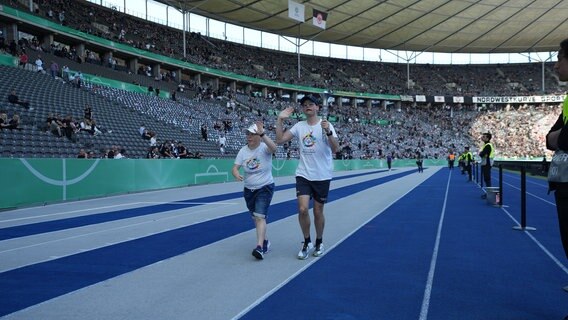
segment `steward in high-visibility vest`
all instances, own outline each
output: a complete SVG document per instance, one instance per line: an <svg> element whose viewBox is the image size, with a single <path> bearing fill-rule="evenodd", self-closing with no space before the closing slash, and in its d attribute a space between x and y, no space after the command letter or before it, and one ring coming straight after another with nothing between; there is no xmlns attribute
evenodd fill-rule
<svg viewBox="0 0 568 320"><path fill-rule="evenodd" d="M468 174L468 181L472 181L472 164L474 159L473 158L473 154L470 152L469 147L465 147L465 151L462 155L463 157L465 173L466 171Z"/></svg>
<svg viewBox="0 0 568 320"><path fill-rule="evenodd" d="M465 174L465 158L466 154L465 151L459 155L458 160L458 164L460 168L462 176L463 175Z"/></svg>
<svg viewBox="0 0 568 320"><path fill-rule="evenodd" d="M568 258L568 178L562 168L563 161L558 157L556 161L559 162L555 164L554 156L549 169L549 192L555 190L555 199L560 231L560 235L566 257ZM546 136L546 148L555 152L555 156L561 156L561 153L568 152L568 94L562 104L562 111L554 124L550 129ZM554 70L557 72L559 81L568 82L568 37L560 43L560 48L557 55L557 61L554 66ZM568 285L563 289L568 291Z"/></svg>
<svg viewBox="0 0 568 320"><path fill-rule="evenodd" d="M448 156L448 166L451 171L454 167L455 159L455 155L453 151L452 150Z"/></svg>
<svg viewBox="0 0 568 320"><path fill-rule="evenodd" d="M479 153L481 160L481 168L484 181L486 187L491 187L491 171L493 163L494 157L494 152L495 150L493 146L490 142L492 136L489 132L483 134L481 139L485 143Z"/></svg>

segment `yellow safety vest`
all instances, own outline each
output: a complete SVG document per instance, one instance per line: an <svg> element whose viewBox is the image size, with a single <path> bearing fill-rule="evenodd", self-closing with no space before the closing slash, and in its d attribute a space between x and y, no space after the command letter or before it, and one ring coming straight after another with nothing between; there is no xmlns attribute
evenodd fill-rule
<svg viewBox="0 0 568 320"><path fill-rule="evenodd" d="M485 159L489 158L489 165L493 166L494 156L494 150L495 150L491 143L487 143L483 146L482 151L488 145L490 146L490 150L491 150L489 155L484 157L484 160L482 165L486 165L487 163L487 161Z"/></svg>

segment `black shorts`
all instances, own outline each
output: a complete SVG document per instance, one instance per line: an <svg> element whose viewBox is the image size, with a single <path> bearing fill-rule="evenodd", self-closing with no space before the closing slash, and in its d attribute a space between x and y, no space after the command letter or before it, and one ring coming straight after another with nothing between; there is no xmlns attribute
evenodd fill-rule
<svg viewBox="0 0 568 320"><path fill-rule="evenodd" d="M331 180L315 181L311 181L304 178L300 176L296 176L296 196L308 195L316 201L320 203L326 203L327 201L330 185Z"/></svg>

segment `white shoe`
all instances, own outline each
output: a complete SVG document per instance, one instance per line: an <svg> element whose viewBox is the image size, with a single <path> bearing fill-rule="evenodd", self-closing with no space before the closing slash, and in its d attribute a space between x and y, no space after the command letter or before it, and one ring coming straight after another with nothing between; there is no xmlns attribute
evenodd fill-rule
<svg viewBox="0 0 568 320"><path fill-rule="evenodd" d="M308 243L303 245L302 249L299 251L298 255L298 259L304 260L308 258L311 252L314 248L313 244L310 242Z"/></svg>
<svg viewBox="0 0 568 320"><path fill-rule="evenodd" d="M318 247L317 245L313 253L313 255L314 257L318 257L324 254L324 250L325 251L323 243L321 243Z"/></svg>

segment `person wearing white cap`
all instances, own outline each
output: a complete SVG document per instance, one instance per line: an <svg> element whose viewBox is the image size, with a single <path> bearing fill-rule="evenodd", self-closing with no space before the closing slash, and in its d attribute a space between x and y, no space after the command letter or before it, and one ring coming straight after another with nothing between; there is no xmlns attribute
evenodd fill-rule
<svg viewBox="0 0 568 320"><path fill-rule="evenodd" d="M302 260L307 259L311 252L317 257L324 253L323 236L325 221L323 208L328 196L333 170L332 152L336 153L339 147L337 135L333 126L327 119L319 117L320 100L312 95L305 95L300 101L306 120L297 122L290 130L283 131L283 121L291 116L294 111L294 107L289 107L280 112L276 124L276 142L281 145L296 137L300 151L299 163L296 172L296 192L298 203L299 216L298 217L302 233L304 237L304 243L297 257ZM313 207L314 222L316 233L316 240L315 249L311 241L310 232L311 222L309 212L309 203L311 198L314 198Z"/></svg>
<svg viewBox="0 0 568 320"><path fill-rule="evenodd" d="M244 190L243 194L248 209L253 219L256 228L257 244L251 255L260 260L264 259L264 255L268 252L270 245L270 241L266 238L267 228L266 219L274 191L274 181L272 173L272 154L276 151L277 146L271 138L265 134L263 123L259 121L245 129L246 135L247 145L243 146L237 154L232 170L232 174L237 181L244 181ZM244 177L239 173L242 166L244 173Z"/></svg>

